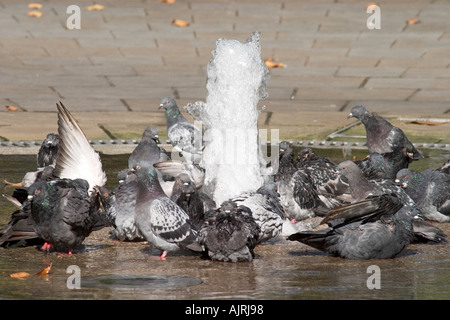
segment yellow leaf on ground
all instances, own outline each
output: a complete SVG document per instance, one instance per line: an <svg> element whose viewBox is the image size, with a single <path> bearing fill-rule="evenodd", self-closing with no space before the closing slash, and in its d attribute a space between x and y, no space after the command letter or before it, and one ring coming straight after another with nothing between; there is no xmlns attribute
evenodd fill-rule
<svg viewBox="0 0 450 320"><path fill-rule="evenodd" d="M45 275L49 273L52 266L52 263L50 263L50 265L39 272L38 271L37 275Z"/></svg>
<svg viewBox="0 0 450 320"><path fill-rule="evenodd" d="M278 60L279 59L267 58L269 59L265 59L264 61L266 65L269 69L272 68L282 68L286 66L285 64L277 62Z"/></svg>
<svg viewBox="0 0 450 320"><path fill-rule="evenodd" d="M16 272L18 273L14 273L10 274L10 277L15 278L21 279L27 277L31 276L32 275L26 272Z"/></svg>
<svg viewBox="0 0 450 320"><path fill-rule="evenodd" d="M159 0L159 2L161 2L171 4L175 3L175 0Z"/></svg>
<svg viewBox="0 0 450 320"><path fill-rule="evenodd" d="M186 27L190 25L191 24L186 21L179 19L175 19L170 22L174 25L178 26L179 27Z"/></svg>
<svg viewBox="0 0 450 320"><path fill-rule="evenodd" d="M33 10L34 11L29 11L27 14L27 16L40 18L41 17L43 16L43 13L39 11Z"/></svg>
<svg viewBox="0 0 450 320"><path fill-rule="evenodd" d="M29 9L42 9L43 5L39 3L30 3L28 6Z"/></svg>
<svg viewBox="0 0 450 320"><path fill-rule="evenodd" d="M8 109L10 111L17 111L18 109L19 108L11 105L7 105L6 107L5 105L6 109Z"/></svg>
<svg viewBox="0 0 450 320"><path fill-rule="evenodd" d="M97 4L93 4L95 5L87 6L86 9L88 11L99 11L104 10L105 7L103 5Z"/></svg>
<svg viewBox="0 0 450 320"><path fill-rule="evenodd" d="M411 25L416 24L421 22L420 19L416 18L409 18L411 19L407 19L406 21L408 25Z"/></svg>

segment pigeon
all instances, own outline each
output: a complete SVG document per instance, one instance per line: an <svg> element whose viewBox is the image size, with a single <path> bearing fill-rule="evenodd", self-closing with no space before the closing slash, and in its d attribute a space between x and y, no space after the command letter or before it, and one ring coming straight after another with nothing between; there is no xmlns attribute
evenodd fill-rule
<svg viewBox="0 0 450 320"><path fill-rule="evenodd" d="M207 194L198 190L188 174L184 173L180 173L177 177L175 181L170 199L176 203L182 209L188 214L191 221L198 231L203 224L205 212L216 208L216 204L214 200L210 198Z"/></svg>
<svg viewBox="0 0 450 320"><path fill-rule="evenodd" d="M190 179L194 184L197 189L199 189L203 186L205 174L205 171L200 165L176 160L166 160L168 161L159 162L154 164L153 167L166 176L170 176L176 179L181 173L186 174L190 177Z"/></svg>
<svg viewBox="0 0 450 320"><path fill-rule="evenodd" d="M89 195L89 185L87 181L83 179L55 179L49 182L37 182L31 186L29 191L31 216L34 229L39 238L45 241L43 249L53 249L58 252L72 254L73 249L79 246L91 232L105 226L104 221L100 214L100 208L93 206L93 199L97 196L94 191Z"/></svg>
<svg viewBox="0 0 450 320"><path fill-rule="evenodd" d="M378 179L389 179L393 181L395 180L398 171L404 168L408 168L409 162L405 156L404 150L382 154L375 152L371 154L366 158L355 162L363 172L363 173L369 180Z"/></svg>
<svg viewBox="0 0 450 320"><path fill-rule="evenodd" d="M333 225L333 220L329 221L329 227L321 230L300 232L289 236L288 240L301 242L317 249L342 258L355 259L387 259L396 257L413 241L414 237L413 221L420 218L419 212L416 208L407 206L402 206L397 210L398 206L389 201L385 202L384 208L377 207L374 213L366 208L371 206L371 199L363 201L363 205L359 202L350 204L338 210L345 210L348 216L358 216L362 206L366 214L355 219L348 219L348 221L340 221Z"/></svg>
<svg viewBox="0 0 450 320"><path fill-rule="evenodd" d="M188 214L183 210L165 194L159 183L155 168L146 168L138 165L135 169L138 183L137 188L135 212L135 222L139 231L153 246L162 251L160 259L165 260L167 253L171 251L176 251L183 247L194 251L201 252L202 248L197 241L197 231L189 218Z"/></svg>
<svg viewBox="0 0 450 320"><path fill-rule="evenodd" d="M151 166L155 163L163 161L170 160L170 158L165 150L157 145L159 143L158 130L157 128L152 126L148 126L144 131L141 139L139 143L129 156L128 163L128 168L131 169L137 165L146 166Z"/></svg>
<svg viewBox="0 0 450 320"><path fill-rule="evenodd" d="M382 180L368 180L362 173L358 166L351 161L347 160L339 164L339 166L342 170L342 174L346 176L351 190L352 202L356 202L364 200L372 196L393 195L397 197L404 206L412 207L420 211L423 217L428 218L425 212L417 202L394 181L388 179ZM442 238L442 230L439 231L425 221L417 220L413 222L414 231L415 230L416 239L429 240L436 242L440 242ZM401 169L405 171L409 169Z"/></svg>
<svg viewBox="0 0 450 320"><path fill-rule="evenodd" d="M260 232L260 228L253 218L251 210L245 206L238 206L234 201L224 201L218 209L207 212L207 218L199 232L198 239L200 244L204 246L207 256L212 260L228 262L252 262L255 256L254 250Z"/></svg>
<svg viewBox="0 0 450 320"><path fill-rule="evenodd" d="M361 121L364 125L366 130L366 138L368 150L370 154L376 152L380 154L402 151L405 148L406 158L409 162L423 158L423 154L413 146L404 133L400 128L394 126L381 116L372 113L362 106L356 106L352 108L348 118L354 117Z"/></svg>
<svg viewBox="0 0 450 320"><path fill-rule="evenodd" d="M202 151L204 147L202 139L203 139L203 135L202 130L187 120L180 111L174 98L166 97L162 99L159 109L164 108L166 115L166 124L168 137L171 143L176 150L181 152L186 162L200 164L202 157ZM176 160L172 155L172 159Z"/></svg>
<svg viewBox="0 0 450 320"><path fill-rule="evenodd" d="M107 218L115 229L111 232L112 236L120 241L144 241L145 239L137 228L135 221L135 210L137 190L138 183L136 174L131 170L126 169L124 173L124 169L118 173L119 185L114 188L111 192L105 188L99 189L100 198L105 208Z"/></svg>
<svg viewBox="0 0 450 320"><path fill-rule="evenodd" d="M42 143L38 152L37 157L37 164L38 168L43 168L49 166L54 166L55 164L59 146L59 135L54 133L48 133L45 139Z"/></svg>
<svg viewBox="0 0 450 320"><path fill-rule="evenodd" d="M441 222L450 222L450 175L438 170L428 169L421 171L414 171L410 169L402 169L397 174L396 181L415 202L420 209L423 215L430 220Z"/></svg>
<svg viewBox="0 0 450 320"><path fill-rule="evenodd" d="M59 136L53 133L49 133L41 144L41 145L36 157L37 161L37 170L28 172L25 174L21 182L17 183L13 183L6 180L4 181L6 184L18 187L28 188L32 184L37 181L47 181L52 179L53 177L52 173L54 168L57 154L59 146Z"/></svg>
<svg viewBox="0 0 450 320"><path fill-rule="evenodd" d="M269 181L255 191L245 192L235 196L229 200L234 202L239 206L244 206L249 208L255 221L259 225L260 230L256 244L260 244L276 238L281 234L285 213L284 215L284 210L280 203L277 185L273 182Z"/></svg>

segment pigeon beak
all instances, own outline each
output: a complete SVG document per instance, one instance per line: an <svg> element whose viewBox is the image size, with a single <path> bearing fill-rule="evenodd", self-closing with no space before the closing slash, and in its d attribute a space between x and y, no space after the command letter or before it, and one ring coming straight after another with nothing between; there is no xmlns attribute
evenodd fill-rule
<svg viewBox="0 0 450 320"><path fill-rule="evenodd" d="M399 179L395 179L395 181L393 181L397 184L400 184L400 180Z"/></svg>
<svg viewBox="0 0 450 320"><path fill-rule="evenodd" d="M162 108L163 108L163 104L160 104L158 110Z"/></svg>
<svg viewBox="0 0 450 320"><path fill-rule="evenodd" d="M159 136L157 135L153 136L156 138L156 143L159 144L160 144Z"/></svg>
<svg viewBox="0 0 450 320"><path fill-rule="evenodd" d="M33 199L33 195L29 195L28 194L27 199L31 201Z"/></svg>
<svg viewBox="0 0 450 320"><path fill-rule="evenodd" d="M347 117L347 119L349 119L353 117L353 115L351 112Z"/></svg>

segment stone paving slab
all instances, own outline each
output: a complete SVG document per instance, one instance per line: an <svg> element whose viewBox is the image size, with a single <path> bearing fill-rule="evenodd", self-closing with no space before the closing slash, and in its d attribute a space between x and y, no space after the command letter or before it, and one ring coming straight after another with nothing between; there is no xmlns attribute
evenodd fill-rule
<svg viewBox="0 0 450 320"><path fill-rule="evenodd" d="M350 123L346 116L352 105L363 104L369 109L390 117L450 119L450 5L448 1L423 0L377 1L381 11L381 30L368 30L367 25L366 3L352 0L335 1L290 0L274 1L178 0L173 4L161 3L157 0L139 1L106 0L97 2L105 6L102 11L87 11L85 7L94 3L89 0L77 1L81 11L81 30L68 30L66 26L68 3L54 0L43 1L42 18L27 17L29 0L0 0L0 140L42 140L48 132L56 131L56 102L62 101L75 115L89 139L139 138L145 125L157 125L164 137L165 129L164 113L157 109L162 96L174 96L181 108L188 103L206 99L206 68L218 38L244 40L254 31L261 31L262 57L279 59L287 67L270 70L271 79L268 86L269 97L258 105L266 107L259 119L260 128L278 129L284 139L320 139ZM418 126L403 124L416 139L450 142L450 125ZM183 19L191 24L185 29L171 25L172 19ZM420 23L408 25L405 20L418 17ZM4 106L16 106L18 111L10 111Z"/></svg>

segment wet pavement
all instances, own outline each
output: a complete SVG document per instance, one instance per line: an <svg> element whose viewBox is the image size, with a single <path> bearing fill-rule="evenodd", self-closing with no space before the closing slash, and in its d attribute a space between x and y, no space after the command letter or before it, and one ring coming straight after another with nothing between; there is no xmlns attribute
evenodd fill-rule
<svg viewBox="0 0 450 320"><path fill-rule="evenodd" d="M156 252L145 242L116 242L109 237L110 228L105 228L90 235L72 256L62 257L55 253L48 254L40 251L37 246L17 248L0 249L0 299L156 299L160 300L191 299L262 299L279 300L302 299L450 299L450 244L411 244L398 258L390 259L362 261L348 260L330 256L300 243L283 240L270 244L260 245L255 249L256 257L252 263L226 263L207 260L197 254L183 251L169 254L164 262L160 260ZM1 156L0 177L15 181L23 176L24 169L32 170L35 160L34 156ZM111 187L115 182L115 173L126 164L127 155L101 155ZM0 226L6 223L13 208L7 207L5 199L0 200ZM369 266L379 266L380 289L369 289L372 283ZM445 153L430 150L434 156L428 160L433 163L422 162L422 166L433 166L444 159ZM317 150L319 154L342 159L342 150ZM9 277L16 272L26 272L32 275L22 279ZM450 223L437 224L446 234L450 234ZM355 150L348 157L362 157L365 150ZM51 264L51 271L46 275L34 275ZM12 188L3 186L1 193L12 192Z"/></svg>

